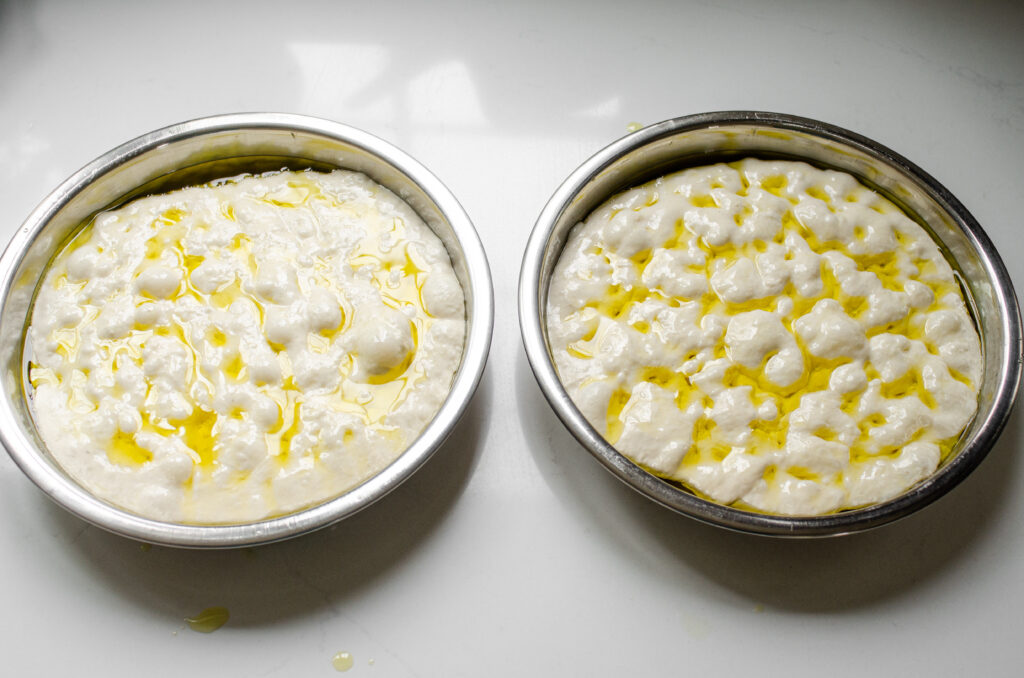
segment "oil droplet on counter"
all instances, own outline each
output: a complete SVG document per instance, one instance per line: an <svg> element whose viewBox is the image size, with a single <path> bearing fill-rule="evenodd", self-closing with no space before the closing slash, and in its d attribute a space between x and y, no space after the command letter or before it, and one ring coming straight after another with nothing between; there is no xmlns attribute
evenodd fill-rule
<svg viewBox="0 0 1024 678"><path fill-rule="evenodd" d="M644 124L634 121L627 124L626 128L628 132L632 133L638 131L643 128Z"/></svg>
<svg viewBox="0 0 1024 678"><path fill-rule="evenodd" d="M222 627L229 620L229 613L226 607L211 607L205 609L194 617L186 618L185 621L193 631L204 633L210 633Z"/></svg>
<svg viewBox="0 0 1024 678"><path fill-rule="evenodd" d="M346 652L339 652L332 658L332 664L335 669L340 672L347 671L353 667L354 663L354 659L350 653Z"/></svg>

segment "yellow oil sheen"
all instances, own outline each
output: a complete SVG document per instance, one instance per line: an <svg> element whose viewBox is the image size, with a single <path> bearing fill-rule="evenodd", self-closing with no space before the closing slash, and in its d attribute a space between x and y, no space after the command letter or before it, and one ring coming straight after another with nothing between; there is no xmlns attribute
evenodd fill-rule
<svg viewBox="0 0 1024 678"><path fill-rule="evenodd" d="M410 306L415 310L415 320L411 321L413 349L387 371L370 377L369 382L357 384L345 377L334 393L336 410L358 415L366 426L390 437L394 429L383 421L390 411L407 397L410 387L425 376L411 368L422 335L434 322L422 298L422 288L430 269L412 244L402 242L406 230L400 218L393 221L390 232L394 242L403 243L386 249L375 239L363 238L345 259L352 268L367 267L384 303L398 310ZM183 205L164 210L148 226L152 234L145 243L144 257L135 275L153 262L171 255L183 272L183 283L172 299L187 295L212 308L226 309L239 299L251 302L263 320L266 303L237 277L208 295L193 287L189 276L204 262L204 257L187 251L188 225L183 221L189 214ZM107 366L114 372L116 356L122 353L140 365L145 342L152 336L174 337L190 351L194 368L188 384L215 393L217 376L200 370L202 343L225 349L232 339L220 328L213 327L202 337L192 337L186 327L176 323L151 328L138 323L127 338L99 341L100 352L107 357ZM192 415L181 421L152 420L144 413L142 430L180 438L191 453L196 473L211 473L217 466L221 415L195 405ZM272 455L286 464L292 438L302 430L299 415L304 396L291 377L291 364L284 346L270 344L276 351L285 378L282 385L256 384L278 404L281 416L278 426L265 435ZM334 292L340 299L341 323L309 335L310 348L323 353L349 326L354 312L344 293L326 273L333 265L320 257L313 257L314 283ZM359 214L358 210L323 193L312 180L299 179L263 198L266 203L289 209L316 201L334 209ZM85 379L78 370L63 374L29 365L29 381L35 387L69 380L72 384L71 405L81 410L94 409L84 394ZM152 453L136 444L134 434L116 433L105 452L112 463L127 466L143 466L153 460ZM250 236L238 232L225 250L254 276L258 270ZM58 330L52 335L59 353L70 363L76 362L81 341L77 328ZM65 246L52 264L61 272L70 252L91 245L94 224L87 222ZM249 378L243 355L235 350L220 367L224 377L238 382ZM58 274L54 284L59 288L72 285L81 290L86 283L71 283L65 274ZM352 372L354 356L350 355L337 366L344 376ZM237 222L235 207L229 204L220 209L224 218ZM630 303L624 298L620 303L623 309ZM137 305L154 303L144 298ZM245 418L245 412L232 414Z"/></svg>
<svg viewBox="0 0 1024 678"><path fill-rule="evenodd" d="M141 466L152 460L153 456L151 452L140 446L136 442L133 434L118 431L111 440L107 453L108 459L113 463L121 466L136 467Z"/></svg>
<svg viewBox="0 0 1024 678"><path fill-rule="evenodd" d="M674 306L698 300L703 314L733 315L754 310L775 311L782 297L792 300L792 310L780 319L792 333L794 321L812 311L817 303L828 298L838 301L847 315L857 320L868 310L868 298L847 294L825 259L820 261L821 293L811 297L801 296L790 282L782 294L730 304L711 290L696 300L682 297L668 297L639 283L631 286L609 285L604 295L584 305L602 317L591 333L566 347L568 354L577 359L591 359L596 353L595 341L605 320L616 321L626 318L632 307L654 297ZM752 440L746 451L780 449L785 445L789 414L798 407L803 394L827 389L832 372L852 358L823 359L813 355L798 341L804 357L804 373L794 383L783 386L769 381L764 372L765 363L754 369L735 364L728 369L723 382L726 387L748 386L755 405L770 400L778 407L778 415L770 420L755 419L751 424ZM916 266L919 280L930 288L937 299L930 310L940 307L942 297L959 291L954 285L938 279L935 264L928 260L910 260L904 250L856 255L845 242L820 240L789 211L784 213L779 231L770 240L782 244L788 231L801 236L815 253L837 252L853 260L858 270L873 273L885 289L903 292L904 282ZM662 244L663 248L685 250L691 241L706 254L704 264L687 266L687 270L708 276L742 257L754 258L768 247L761 239L739 246L729 242L714 247L688 229L684 218L677 221L673 235ZM694 426L691 448L683 458L682 466L723 459L732 448L715 437L714 422L703 415ZM641 369L638 378L674 392L679 409L687 407L696 391L686 376L669 368L652 366ZM881 386L881 396L890 399L914 397L933 410L937 405L933 396L924 388L920 374L915 370ZM898 454L900 448L871 452L867 443L870 431L886 421L877 413L860 420L861 435L850 449L850 462L862 462L876 456ZM884 333L896 333L924 343L930 352L938 353L924 335L922 323L907 318L866 329L868 338ZM609 399L606 418L606 439L615 445L622 433L621 413L631 395L620 388ZM788 179L782 175L765 178L759 187L792 203L798 202L786 194ZM809 469L792 467L781 470L798 479L842 484L842 473L827 479ZM654 253L649 248L629 257L639 281ZM843 395L841 410L857 420L860 392ZM689 203L696 208L716 208L720 206L711 194L689 196ZM806 191L835 211L833 197L818 185ZM837 432L823 427L813 433L823 441L836 441ZM944 459L956 445L956 438L938 442ZM652 330L648 321L633 321L630 326L642 335ZM722 339L712 350L714 359L728 355ZM870 206L883 213L894 209L882 198ZM735 215L736 225L742 225L752 212L748 209ZM910 237L898 230L894 232L901 247L907 245ZM763 474L769 482L780 469L770 465ZM970 380L951 368L952 377L970 386ZM866 368L869 379L881 379L868 361ZM844 198L853 203L863 191L857 190ZM867 233L858 226L854 236L861 240ZM613 257L597 246L592 253Z"/></svg>
<svg viewBox="0 0 1024 678"><path fill-rule="evenodd" d="M191 630L202 633L211 633L222 627L229 619L230 615L228 609L224 607L211 607L205 609L193 617L186 618L185 621Z"/></svg>

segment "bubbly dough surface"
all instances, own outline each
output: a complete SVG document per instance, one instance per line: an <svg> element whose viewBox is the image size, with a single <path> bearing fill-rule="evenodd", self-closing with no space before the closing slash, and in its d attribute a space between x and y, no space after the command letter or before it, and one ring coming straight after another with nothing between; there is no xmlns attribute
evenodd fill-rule
<svg viewBox="0 0 1024 678"><path fill-rule="evenodd" d="M146 517L175 522L210 523L247 522L292 512L341 494L376 474L401 454L441 407L461 359L465 328L464 296L443 245L406 203L362 174L339 172L281 172L239 177L137 200L96 217L54 260L38 292L28 337L34 418L48 448L64 469L96 495Z"/></svg>
<svg viewBox="0 0 1024 678"><path fill-rule="evenodd" d="M550 349L561 380L584 417L616 448L652 473L681 482L714 501L773 514L813 516L888 500L934 472L975 414L983 365L979 339L952 270L931 237L896 206L849 175L796 162L749 159L673 173L613 197L573 229L551 279L546 316Z"/></svg>

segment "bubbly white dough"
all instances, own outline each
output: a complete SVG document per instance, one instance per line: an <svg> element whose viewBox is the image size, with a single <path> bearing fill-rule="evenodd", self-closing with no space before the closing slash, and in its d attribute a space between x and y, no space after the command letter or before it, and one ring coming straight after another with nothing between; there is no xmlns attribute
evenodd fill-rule
<svg viewBox="0 0 1024 678"><path fill-rule="evenodd" d="M330 173L282 172L231 179L138 200L99 216L56 258L40 287L28 336L35 419L47 447L66 471L98 496L144 516L167 521L202 523L246 522L295 511L340 494L373 476L400 455L441 407L460 362L465 330L464 297L444 246L407 204L362 174L338 171Z"/></svg>
<svg viewBox="0 0 1024 678"><path fill-rule="evenodd" d="M820 170L803 163L748 159L674 173L612 197L572 231L550 282L547 311L549 344L559 376L581 413L619 450L655 474L679 481L717 502L785 515L815 515L889 500L933 472L975 414L983 363L979 339L950 266L928 233L891 203L844 173Z"/></svg>

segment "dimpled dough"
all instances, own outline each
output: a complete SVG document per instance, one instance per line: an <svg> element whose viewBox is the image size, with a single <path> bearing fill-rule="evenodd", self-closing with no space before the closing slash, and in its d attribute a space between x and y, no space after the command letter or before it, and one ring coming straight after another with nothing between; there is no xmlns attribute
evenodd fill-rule
<svg viewBox="0 0 1024 678"><path fill-rule="evenodd" d="M330 173L284 172L242 177L137 200L98 217L56 258L39 289L28 341L35 419L50 452L71 475L98 496L147 517L168 521L204 523L247 522L294 511L342 493L376 474L406 449L442 405L460 361L465 331L464 297L443 245L411 209L393 194L359 173L338 171Z"/></svg>
<svg viewBox="0 0 1024 678"><path fill-rule="evenodd" d="M950 266L928 234L890 202L844 173L820 170L803 163L748 159L674 173L612 197L574 228L551 278L547 310L549 341L557 371L571 398L591 424L624 454L657 475L676 480L714 501L778 515L815 515L885 501L933 473L975 414L982 364L979 339Z"/></svg>

